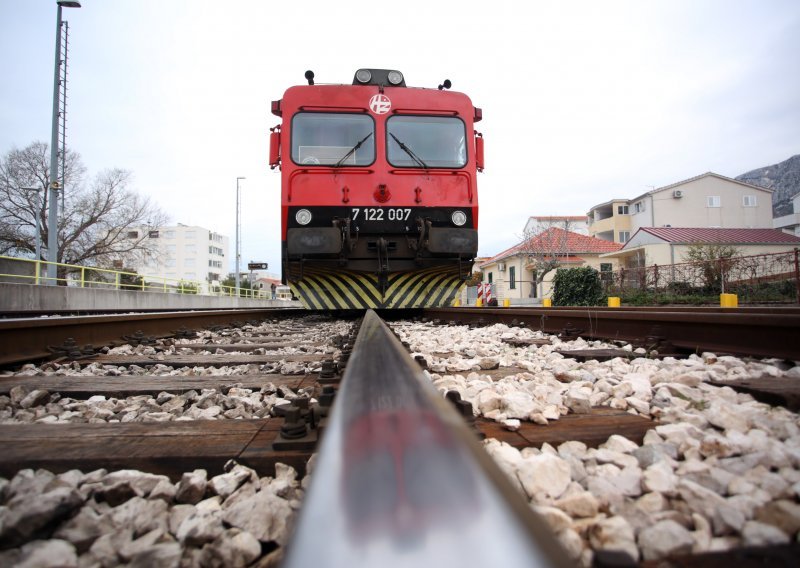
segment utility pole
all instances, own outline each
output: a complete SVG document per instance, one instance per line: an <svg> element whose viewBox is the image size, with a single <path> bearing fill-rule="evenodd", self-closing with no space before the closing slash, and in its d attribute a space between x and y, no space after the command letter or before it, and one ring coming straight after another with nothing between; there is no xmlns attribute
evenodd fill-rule
<svg viewBox="0 0 800 568"><path fill-rule="evenodd" d="M240 268L241 246L241 218L240 180L247 179L244 177L236 177L236 225L235 234L236 240L235 249L235 280L236 296L240 296Z"/></svg>

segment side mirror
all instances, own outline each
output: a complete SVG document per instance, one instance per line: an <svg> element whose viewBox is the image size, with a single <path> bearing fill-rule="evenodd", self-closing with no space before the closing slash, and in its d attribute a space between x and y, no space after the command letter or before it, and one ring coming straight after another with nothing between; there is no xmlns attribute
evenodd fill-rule
<svg viewBox="0 0 800 568"><path fill-rule="evenodd" d="M480 132L475 131L475 139L476 161L477 170L481 173L484 169L484 140Z"/></svg>
<svg viewBox="0 0 800 568"><path fill-rule="evenodd" d="M277 126L271 129L270 138L269 161L270 168L273 169L280 166L280 149L281 139L280 126Z"/></svg>

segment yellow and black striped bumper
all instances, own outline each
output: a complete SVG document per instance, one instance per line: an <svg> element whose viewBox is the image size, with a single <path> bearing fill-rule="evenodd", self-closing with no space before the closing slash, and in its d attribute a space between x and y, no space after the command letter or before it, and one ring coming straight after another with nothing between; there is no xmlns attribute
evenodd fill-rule
<svg viewBox="0 0 800 568"><path fill-rule="evenodd" d="M387 278L385 291L382 295L378 276L374 274L343 270L327 270L323 268L304 268L301 278L289 281L292 291L308 309L394 309L428 307L450 307L464 281L460 278L458 266L440 266L411 272L389 273Z"/></svg>

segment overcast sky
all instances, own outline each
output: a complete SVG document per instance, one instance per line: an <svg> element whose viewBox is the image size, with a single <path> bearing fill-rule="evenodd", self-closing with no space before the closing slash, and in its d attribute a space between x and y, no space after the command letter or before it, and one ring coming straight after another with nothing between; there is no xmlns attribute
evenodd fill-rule
<svg viewBox="0 0 800 568"><path fill-rule="evenodd" d="M399 68L410 86L435 87L446 78L483 110L484 121L477 125L486 139L486 172L479 177L480 255L490 256L517 242L529 215L580 215L611 198L626 198L709 171L732 177L800 154L800 3L796 0L680 0L509 2L408 0L401 2L138 0L82 0L83 8L63 10L70 25L68 147L81 153L90 173L116 166L134 171L134 189L151 197L178 223L195 224L229 235L233 258L236 178L243 175L243 260L266 261L276 273L280 267L279 174L268 169L268 129L278 122L269 107L290 86L304 83L304 70L313 69L320 83L349 83L357 67ZM56 0L0 0L0 153L50 139Z"/></svg>

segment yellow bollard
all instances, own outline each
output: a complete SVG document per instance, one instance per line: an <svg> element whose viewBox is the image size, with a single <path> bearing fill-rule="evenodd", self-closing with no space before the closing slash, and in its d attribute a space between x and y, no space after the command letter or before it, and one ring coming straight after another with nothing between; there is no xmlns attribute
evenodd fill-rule
<svg viewBox="0 0 800 568"><path fill-rule="evenodd" d="M482 307L483 305L483 299L481 298L477 298L476 303L476 307Z"/></svg>
<svg viewBox="0 0 800 568"><path fill-rule="evenodd" d="M510 299L507 298L503 300L503 306L506 307L510 307Z"/></svg>
<svg viewBox="0 0 800 568"><path fill-rule="evenodd" d="M549 298L544 298L542 301L542 307L547 308L553 307L552 306L552 300Z"/></svg>
<svg viewBox="0 0 800 568"><path fill-rule="evenodd" d="M616 308L620 307L621 303L621 301L619 297L608 297L608 307L612 307Z"/></svg>
<svg viewBox="0 0 800 568"><path fill-rule="evenodd" d="M738 296L735 294L728 294L724 293L720 295L720 307L734 308L738 307Z"/></svg>

